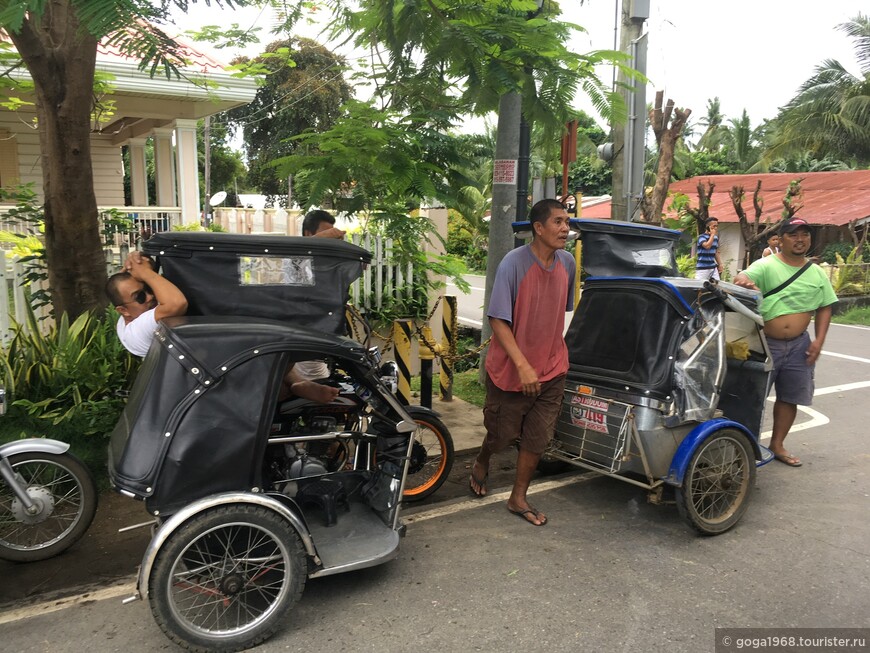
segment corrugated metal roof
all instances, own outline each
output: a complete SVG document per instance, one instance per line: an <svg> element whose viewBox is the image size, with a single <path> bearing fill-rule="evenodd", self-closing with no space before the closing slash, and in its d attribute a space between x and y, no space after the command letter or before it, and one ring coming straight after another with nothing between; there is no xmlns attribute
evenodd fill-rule
<svg viewBox="0 0 870 653"><path fill-rule="evenodd" d="M798 200L802 207L797 213L810 224L843 226L854 220L860 220L870 217L870 170L805 173L783 173L700 176L672 183L668 192L687 194L694 207L698 205L698 184L702 183L706 187L707 182L715 184L709 214L718 218L723 222L738 222L737 214L729 195L734 186L743 187L744 198L741 206L751 222L755 217L753 196L757 183L761 181L759 196L763 202L761 223L768 219L772 223L780 220L783 207L782 201L790 183L801 179L801 194Z"/></svg>
<svg viewBox="0 0 870 653"><path fill-rule="evenodd" d="M739 221L729 195L733 187L742 185L744 196L742 207L749 220L754 222L755 214L753 195L757 182L761 181L760 197L763 203L761 222L768 220L773 223L780 219L783 208L782 200L791 181L801 179L801 193L799 201L803 206L797 213L811 224L843 226L854 220L870 219L870 170L803 173L782 173L698 176L672 183L669 188L670 193L682 193L688 196L692 206L698 206L698 184L702 183L706 187L707 182L715 184L709 214L726 223L735 223ZM611 208L608 202L583 209L583 217L596 218L609 218Z"/></svg>

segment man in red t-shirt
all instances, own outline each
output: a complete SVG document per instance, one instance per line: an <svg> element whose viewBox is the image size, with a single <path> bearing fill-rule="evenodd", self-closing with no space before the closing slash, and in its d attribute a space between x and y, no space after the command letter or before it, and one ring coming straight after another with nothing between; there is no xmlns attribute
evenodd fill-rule
<svg viewBox="0 0 870 653"><path fill-rule="evenodd" d="M471 471L469 482L472 492L478 496L485 496L491 455L515 443L519 444L516 477L507 505L508 510L536 526L545 525L547 517L528 503L527 491L538 462L552 435L561 404L568 364L567 348L563 337L565 312L573 309L574 259L564 248L569 231L569 214L558 200L548 199L537 203L531 208L530 221L534 236L532 243L508 252L498 268L487 312L493 335L486 359L487 395L484 410L484 423L487 433Z"/></svg>

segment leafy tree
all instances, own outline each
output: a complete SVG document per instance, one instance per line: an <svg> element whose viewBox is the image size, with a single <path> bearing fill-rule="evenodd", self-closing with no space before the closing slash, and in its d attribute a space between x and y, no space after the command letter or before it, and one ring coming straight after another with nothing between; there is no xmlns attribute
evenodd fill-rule
<svg viewBox="0 0 870 653"><path fill-rule="evenodd" d="M569 188L573 191L578 191L585 196L598 196L612 193L612 170L610 164L601 160L597 156L589 155L581 155L569 166Z"/></svg>
<svg viewBox="0 0 870 653"><path fill-rule="evenodd" d="M726 152L719 150L712 151L700 150L690 152L691 163L684 178L695 176L708 175L733 174L737 172L732 162L728 160Z"/></svg>
<svg viewBox="0 0 870 653"><path fill-rule="evenodd" d="M378 80L374 97L392 109L408 111L425 106L433 113L440 113L447 123L462 113L484 114L497 109L500 97L511 91L523 96L523 113L531 124L540 123L560 133L563 125L571 116L571 103L579 90L588 95L597 111L608 117L613 106L623 107L619 97L595 76L594 65L606 62L623 62L625 54L599 50L582 56L567 49L572 31L583 28L560 20L558 3L545 3L540 8L535 0L502 0L482 3L477 0L432 0L426 3L398 0L371 0L358 11L350 11L347 26L358 46L371 48L377 65Z"/></svg>
<svg viewBox="0 0 870 653"><path fill-rule="evenodd" d="M855 76L836 60L826 60L816 67L813 76L803 83L795 96L781 110L776 119L778 129L775 140L769 152L770 159L809 152L817 158L826 156L845 161L854 161L861 165L870 164L870 17L860 14L837 28L854 40L856 56L860 67L860 76Z"/></svg>
<svg viewBox="0 0 870 653"><path fill-rule="evenodd" d="M287 195L287 179L279 179L271 161L293 153L297 143L289 138L310 130L323 131L332 126L341 113L341 106L352 97L352 89L344 78L346 64L344 60L313 40L305 38L290 38L269 44L263 54L250 61L268 72L252 103L228 112L228 118L232 126L241 130L244 138L244 148L249 167L248 185L269 196ZM236 63L249 62L244 58Z"/></svg>
<svg viewBox="0 0 870 653"><path fill-rule="evenodd" d="M90 147L91 113L94 103L95 63L98 43L102 40L124 52L141 59L143 68L177 75L184 59L179 47L159 26L166 22L170 5L186 8L188 0L165 0L156 4L131 0L0 0L0 25L9 36L32 79L39 128L44 194L46 256L55 314L69 313L71 319L86 311L105 305L103 290L106 274L98 223ZM232 0L223 0L227 6L233 6Z"/></svg>
<svg viewBox="0 0 870 653"><path fill-rule="evenodd" d="M210 195L219 190L227 190L229 195L235 187L235 180L245 178L247 172L241 154L229 145L230 130L224 113L211 120L209 132L210 136ZM205 129L197 128L197 147L201 206L206 207L209 198L206 193L204 172L205 164L205 149L204 145ZM150 163L153 169L153 159Z"/></svg>

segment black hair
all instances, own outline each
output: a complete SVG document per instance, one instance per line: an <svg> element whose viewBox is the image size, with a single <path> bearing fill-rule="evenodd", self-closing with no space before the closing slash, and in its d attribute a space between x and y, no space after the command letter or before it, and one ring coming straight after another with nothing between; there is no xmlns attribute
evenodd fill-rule
<svg viewBox="0 0 870 653"><path fill-rule="evenodd" d="M129 272L123 271L112 275L108 279L105 285L105 293L112 305L117 306L123 305L124 299L120 294L118 286L121 282L133 277Z"/></svg>
<svg viewBox="0 0 870 653"><path fill-rule="evenodd" d="M565 210L565 206L559 201L555 199L543 199L534 204L531 209L529 215L530 226L537 222L544 223L549 218L553 211L560 210Z"/></svg>
<svg viewBox="0 0 870 653"><path fill-rule="evenodd" d="M319 209L311 210L304 216L302 224L302 235L313 235L317 233L318 228L322 222L326 222L331 225L335 225L335 217L327 211Z"/></svg>

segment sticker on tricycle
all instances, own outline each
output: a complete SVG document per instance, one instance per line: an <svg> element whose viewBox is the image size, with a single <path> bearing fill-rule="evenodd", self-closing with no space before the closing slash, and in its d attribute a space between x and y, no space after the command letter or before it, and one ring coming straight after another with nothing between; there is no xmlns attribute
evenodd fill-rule
<svg viewBox="0 0 870 653"><path fill-rule="evenodd" d="M604 433L608 432L606 420L610 402L583 395L576 395L571 398L570 413L570 418L573 425L586 429Z"/></svg>

